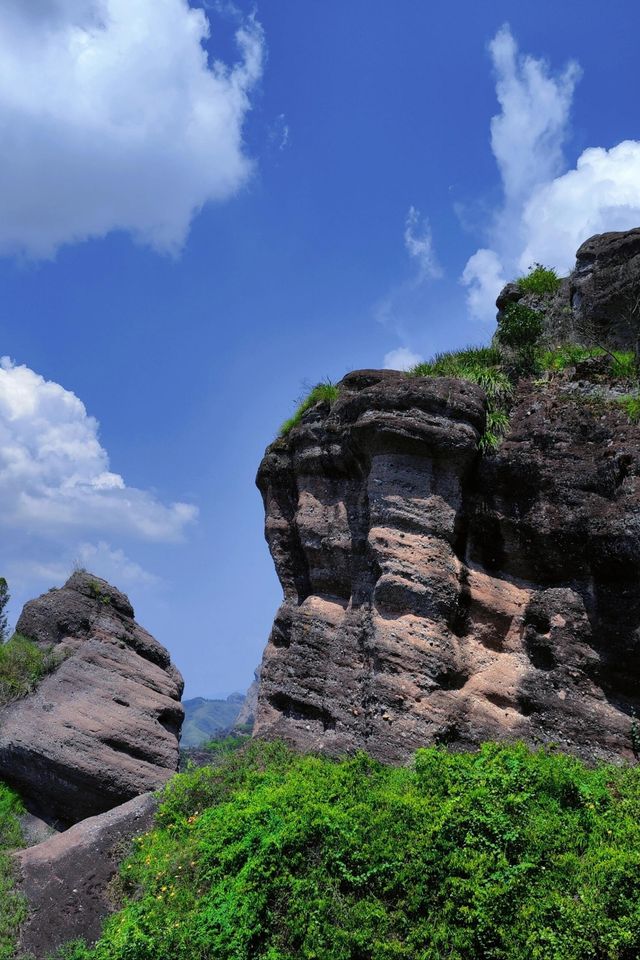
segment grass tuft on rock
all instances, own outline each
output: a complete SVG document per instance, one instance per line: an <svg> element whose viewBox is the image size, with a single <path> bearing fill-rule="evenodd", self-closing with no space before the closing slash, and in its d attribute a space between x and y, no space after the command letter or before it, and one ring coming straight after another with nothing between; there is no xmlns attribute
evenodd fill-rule
<svg viewBox="0 0 640 960"><path fill-rule="evenodd" d="M20 925L26 917L26 907L24 898L15 892L15 873L13 864L6 852L24 845L19 821L19 817L24 811L18 796L4 784L0 783L0 960L11 960L15 955L16 941Z"/></svg>
<svg viewBox="0 0 640 960"><path fill-rule="evenodd" d="M44 649L33 641L16 633L4 644L0 645L0 706L23 697L32 692L43 677L54 670L60 664L59 656L54 652L54 648Z"/></svg>
<svg viewBox="0 0 640 960"><path fill-rule="evenodd" d="M508 431L509 423L508 409L513 390L512 382L507 375L500 367L502 357L499 349L492 347L468 347L460 351L438 354L431 360L419 364L409 371L409 376L438 377L449 377L466 380L480 385L485 391L487 398L487 420L485 432L479 442L480 451L486 452L497 448L501 440Z"/></svg>
<svg viewBox="0 0 640 960"><path fill-rule="evenodd" d="M338 398L339 394L339 389L337 385L328 380L326 380L315 385L304 399L299 404L294 414L281 425L279 433L280 436L286 436L293 428L299 424L305 413L313 407L319 404L324 404L330 409Z"/></svg>
<svg viewBox="0 0 640 960"><path fill-rule="evenodd" d="M530 269L528 274L520 277L516 280L517 285L522 292L526 294L533 294L537 296L549 296L555 294L558 290L561 284L561 280L554 269L545 267L539 263L535 263Z"/></svg>
<svg viewBox="0 0 640 960"><path fill-rule="evenodd" d="M530 752L525 746L486 744L478 753L454 754L438 748L419 750L409 767L386 767L363 754L338 762L317 756L296 756L279 743L252 743L242 753L230 755L220 767L195 769L173 779L165 790L155 830L141 839L122 871L129 899L123 910L109 919L95 949L75 943L59 954L69 960L361 960L527 960L531 958L633 960L640 955L640 768L586 767L578 760L553 752Z"/></svg>

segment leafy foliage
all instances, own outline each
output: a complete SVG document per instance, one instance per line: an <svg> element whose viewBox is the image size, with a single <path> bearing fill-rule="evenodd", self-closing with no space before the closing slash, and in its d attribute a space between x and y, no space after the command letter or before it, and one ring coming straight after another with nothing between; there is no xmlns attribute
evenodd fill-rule
<svg viewBox="0 0 640 960"><path fill-rule="evenodd" d="M25 902L21 896L16 893L14 887L15 881L13 865L6 851L22 846L23 840L18 817L24 811L16 794L0 782L0 960L11 960L15 954L15 943L18 929L26 914Z"/></svg>
<svg viewBox="0 0 640 960"><path fill-rule="evenodd" d="M528 274L518 278L516 282L521 291L539 296L546 296L555 294L560 287L561 281L554 269L545 267L539 263L535 263L530 269Z"/></svg>
<svg viewBox="0 0 640 960"><path fill-rule="evenodd" d="M221 758L226 757L230 754L237 751L247 744L251 738L251 733L239 731L217 739L212 739L202 744L202 749L208 751L216 757Z"/></svg>
<svg viewBox="0 0 640 960"><path fill-rule="evenodd" d="M501 342L516 349L535 347L543 331L542 315L537 311L519 302L508 304L502 314L498 327L498 337Z"/></svg>
<svg viewBox="0 0 640 960"><path fill-rule="evenodd" d="M418 751L412 768L386 768L362 754L342 762L292 755L280 744L252 744L243 754L233 754L220 767L194 770L175 778L165 791L157 828L141 840L122 872L131 898L122 911L108 920L102 938L94 950L74 943L62 955L71 960L352 960L636 960L640 951L640 768L585 768L579 761L555 753L531 753L523 746L486 745L477 754L451 754L436 748Z"/></svg>
<svg viewBox="0 0 640 960"><path fill-rule="evenodd" d="M17 633L7 642L0 645L0 705L25 696L33 690L41 679L59 665L59 656L54 652L54 648L44 649L33 641Z"/></svg>
<svg viewBox="0 0 640 960"><path fill-rule="evenodd" d="M321 403L327 405L330 409L339 397L339 390L337 385L328 380L316 384L309 393L299 404L294 414L281 425L280 431L280 436L286 436L293 428L299 424L306 412L316 405Z"/></svg>

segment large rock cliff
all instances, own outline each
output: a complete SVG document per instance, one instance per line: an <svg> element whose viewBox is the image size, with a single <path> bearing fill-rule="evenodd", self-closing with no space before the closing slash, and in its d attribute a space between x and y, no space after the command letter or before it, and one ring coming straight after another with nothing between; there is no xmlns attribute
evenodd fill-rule
<svg viewBox="0 0 640 960"><path fill-rule="evenodd" d="M0 778L16 787L34 812L64 826L106 811L145 792L161 787L177 769L179 757L178 741L184 712L180 701L184 683L165 648L135 622L129 598L104 581L79 571L61 589L53 590L26 604L16 630L49 651L53 646L60 665L29 696L0 708Z"/></svg>
<svg viewBox="0 0 640 960"><path fill-rule="evenodd" d="M387 371L359 371L344 378L334 407L315 406L289 434L271 444L257 474L266 509L266 535L284 593L263 660L255 735L283 737L302 748L340 752L363 748L383 760L401 760L421 745L445 742L464 749L493 738L521 738L532 744L552 742L588 758L631 759L638 740L633 711L640 710L640 426L631 422L608 379L606 355L541 379L522 379L515 390L509 434L496 452L482 457L477 446L485 424L485 396L481 387L456 379L413 378ZM552 307L565 339L589 321L605 341L610 310L600 263L615 277L625 272L601 251L615 247L624 259L635 237L606 235L583 246L579 272L563 283ZM613 327L611 346L635 344L632 322ZM640 292L639 267L625 261Z"/></svg>

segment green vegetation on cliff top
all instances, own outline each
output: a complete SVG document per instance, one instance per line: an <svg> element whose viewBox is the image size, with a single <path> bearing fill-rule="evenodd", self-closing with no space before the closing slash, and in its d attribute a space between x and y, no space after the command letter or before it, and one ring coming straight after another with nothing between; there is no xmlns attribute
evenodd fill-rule
<svg viewBox="0 0 640 960"><path fill-rule="evenodd" d="M219 767L195 769L177 777L165 789L156 829L141 839L121 871L129 900L108 922L95 949L71 944L61 955L71 960L421 960L636 960L640 953L640 768L587 768L576 759L551 752L532 753L523 745L485 745L478 753L452 754L437 748L419 750L411 767L385 767L362 754L341 762L290 753L283 745L251 743L242 753L231 755Z"/></svg>
<svg viewBox="0 0 640 960"><path fill-rule="evenodd" d="M611 380L628 382L631 391L623 400L630 420L637 422L640 418L640 399L638 395L638 373L636 359L632 352L610 351L596 344L589 346L569 344L546 350L543 341L543 314L538 306L534 307L528 302L515 301L508 304L502 313L492 346L470 347L457 351L441 353L428 361L420 363L407 372L409 377L449 377L471 381L483 387L487 396L487 419L485 432L477 445L485 453L496 448L509 429L509 405L516 383L521 377L562 371L568 366L594 357L608 355L611 360ZM543 302L557 293L562 282L554 270L535 263L527 274L518 278L516 284L524 294L540 298ZM330 410L339 395L339 386L328 381L316 385L299 404L294 414L280 427L280 436L286 436L302 419L307 411L321 403Z"/></svg>
<svg viewBox="0 0 640 960"><path fill-rule="evenodd" d="M19 927L26 915L25 903L22 897L15 892L15 878L13 865L6 851L22 846L23 842L19 819L23 809L18 797L7 787L0 782L0 960L10 960L14 957L16 940Z"/></svg>

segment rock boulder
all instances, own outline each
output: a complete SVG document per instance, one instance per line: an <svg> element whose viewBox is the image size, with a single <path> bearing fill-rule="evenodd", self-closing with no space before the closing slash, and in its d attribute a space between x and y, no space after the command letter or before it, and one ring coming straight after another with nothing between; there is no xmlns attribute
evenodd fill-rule
<svg viewBox="0 0 640 960"><path fill-rule="evenodd" d="M179 754L178 743L184 713L180 700L184 684L166 649L134 621L133 610L126 596L104 581L79 571L61 589L53 590L26 604L16 630L47 649L54 647L61 664L29 696L0 708L0 778L16 787L34 813L65 826L115 807L138 795L161 787L178 767Z"/></svg>

